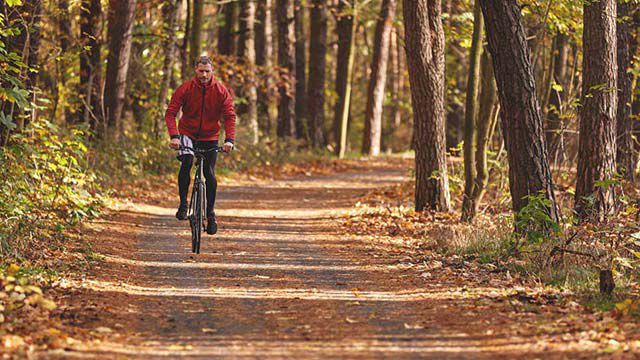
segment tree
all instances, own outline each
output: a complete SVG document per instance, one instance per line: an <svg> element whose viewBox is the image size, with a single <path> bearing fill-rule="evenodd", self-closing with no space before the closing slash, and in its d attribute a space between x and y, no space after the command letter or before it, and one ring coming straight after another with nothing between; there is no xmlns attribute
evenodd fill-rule
<svg viewBox="0 0 640 360"><path fill-rule="evenodd" d="M513 212L517 214L528 202L528 196L542 196L550 205L545 209L553 221L558 221L558 212L553 191L551 174L547 158L547 152L544 138L541 112L536 94L534 77L532 71L530 53L522 23L521 9L516 0L493 1L489 0L480 0L486 26L486 34L493 64L501 108L502 130L509 163L509 178Z"/></svg>
<svg viewBox="0 0 640 360"><path fill-rule="evenodd" d="M294 0L295 34L295 45L296 67L295 75L296 91L296 115L295 119L296 133L298 138L304 138L308 136L306 129L307 106L306 89L306 45L304 29L304 7L303 0Z"/></svg>
<svg viewBox="0 0 640 360"><path fill-rule="evenodd" d="M189 58L188 63L189 67L193 67L197 59L200 55L201 51L202 27L203 21L203 9L204 5L203 0L193 0L193 10L191 18L192 23L190 31L189 52Z"/></svg>
<svg viewBox="0 0 640 360"><path fill-rule="evenodd" d="M241 21L242 25L241 40L241 61L255 73L256 54L255 49L255 34L254 30L255 24L255 16L256 4L252 1L245 1L241 3ZM253 144L258 144L258 135L257 90L255 83L255 75L245 81L244 89L247 102L245 109L247 114L247 122L249 126L249 141Z"/></svg>
<svg viewBox="0 0 640 360"><path fill-rule="evenodd" d="M296 67L295 50L295 30L294 7L293 0L277 0L276 4L278 27L278 61L280 66L289 72L288 82L280 86L279 91L280 97L278 107L278 124L277 133L279 137L296 137L295 118L295 71Z"/></svg>
<svg viewBox="0 0 640 360"><path fill-rule="evenodd" d="M564 142L562 117L563 113L563 95L566 91L567 85L566 76L569 51L568 41L569 37L565 34L558 32L554 38L552 63L553 71L553 82L555 85L551 89L549 102L550 106L547 113L548 119L546 133L546 139L550 160L557 164L564 162Z"/></svg>
<svg viewBox="0 0 640 360"><path fill-rule="evenodd" d="M343 0L339 2L338 9L337 31L338 35L338 53L336 63L336 88L337 98L335 107L334 130L334 137L336 141L336 153L341 159L345 155L347 144L347 135L348 123L351 99L351 87L354 56L354 44L355 22L357 6L357 0Z"/></svg>
<svg viewBox="0 0 640 360"><path fill-rule="evenodd" d="M90 124L91 130L98 131L100 126L100 122L104 120L101 86L102 82L101 70L102 66L100 51L102 37L101 36L101 25L102 9L100 0L83 0L81 4L80 21L80 36L81 42L80 63L80 73L79 92L82 105L81 111L83 122Z"/></svg>
<svg viewBox="0 0 640 360"><path fill-rule="evenodd" d="M617 31L617 62L618 66L617 81L617 113L616 117L617 141L616 145L617 149L616 158L617 168L619 173L623 174L626 180L634 181L635 160L632 135L633 129L633 121L631 117L632 86L633 74L629 71L634 52L631 51L631 31L630 26L633 22L630 17L632 4L625 1L618 1L617 8L618 12Z"/></svg>
<svg viewBox="0 0 640 360"><path fill-rule="evenodd" d="M444 33L441 20L441 4L439 0L404 0L403 7L406 49L414 116L415 140L415 165L416 173L415 196L415 210L420 211L428 209L446 211L450 210L450 201L445 147L444 72Z"/></svg>
<svg viewBox="0 0 640 360"><path fill-rule="evenodd" d="M116 137L120 136L121 126L120 120L124 102L128 68L131 48L132 32L134 20L136 0L110 0L108 35L109 37L109 50L107 66L104 99L104 104L108 127L115 132Z"/></svg>
<svg viewBox="0 0 640 360"><path fill-rule="evenodd" d="M614 210L614 188L606 183L614 179L615 167L617 94L615 90L617 82L616 39L616 0L602 0L584 4L583 61L583 80L582 103L580 111L580 129L578 153L577 181L575 194L576 212L580 218L592 217L600 221Z"/></svg>
<svg viewBox="0 0 640 360"><path fill-rule="evenodd" d="M188 49L189 45L192 21L191 22L192 10L192 0L184 0L186 4L186 18L184 26L184 31L183 38L180 50L181 60L181 78L183 82L187 80L192 74L192 71L191 71L193 64L189 64L189 56Z"/></svg>
<svg viewBox="0 0 640 360"><path fill-rule="evenodd" d="M389 56L391 32L392 24L396 8L396 0L383 0L381 6L380 15L377 22L374 43L374 50L371 65L371 76L368 87L365 124L363 138L362 153L372 156L377 156L380 152L380 148L382 132L382 114Z"/></svg>
<svg viewBox="0 0 640 360"><path fill-rule="evenodd" d="M161 106L161 113L165 113L167 96L173 74L173 65L175 61L177 23L178 17L178 11L181 0L164 0L162 10L164 25L162 43L165 50L163 68L163 73L161 86L159 91L159 95L158 101ZM154 117L154 133L158 136L161 132L159 120L160 116Z"/></svg>
<svg viewBox="0 0 640 360"><path fill-rule="evenodd" d="M257 19L255 27L256 65L261 66L268 67L272 66L273 47L272 14L272 0L259 0L257 8ZM265 86L260 88L258 92L258 102L264 114L261 118L265 120L261 124L262 133L268 135L271 133L272 115L272 103L270 94L271 82L267 78Z"/></svg>
<svg viewBox="0 0 640 360"><path fill-rule="evenodd" d="M473 195L477 173L476 172L476 161L475 157L476 147L476 127L478 115L478 98L481 63L483 31L484 24L480 6L477 0L474 2L474 16L472 40L469 59L469 69L467 85L465 114L464 123L464 159L465 181L465 188L462 207L462 221L471 221L475 216L477 205Z"/></svg>
<svg viewBox="0 0 640 360"><path fill-rule="evenodd" d="M310 12L310 44L308 98L309 114L309 132L312 144L316 147L321 147L326 145L326 138L324 130L325 122L325 113L324 109L325 99L325 74L327 50L327 9L326 0L312 0L312 6Z"/></svg>
<svg viewBox="0 0 640 360"><path fill-rule="evenodd" d="M229 2L220 6L224 17L224 23L218 33L218 52L222 55L234 55L236 52L236 41L235 37L236 33L235 29L237 16L237 2Z"/></svg>

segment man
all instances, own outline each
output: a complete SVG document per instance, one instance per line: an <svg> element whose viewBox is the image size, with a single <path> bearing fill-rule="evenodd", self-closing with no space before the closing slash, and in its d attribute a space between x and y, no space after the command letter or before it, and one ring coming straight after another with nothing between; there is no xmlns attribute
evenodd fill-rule
<svg viewBox="0 0 640 360"><path fill-rule="evenodd" d="M193 163L194 152L180 147L189 147L207 150L218 146L220 123L221 117L224 121L225 135L223 149L226 153L234 148L236 116L233 104L233 97L232 92L219 82L213 79L213 62L208 56L201 56L195 64L195 77L182 84L174 93L165 114L165 119L171 139L170 148L178 150L178 158L181 162L178 179L180 203L176 216L179 220L187 220L187 198L190 182L190 171ZM217 152L209 152L205 154L204 167L204 173L206 180L207 204L207 234L213 234L217 233L217 224L214 210L217 186L215 174L215 168L217 156ZM176 116L182 108L182 116L176 129Z"/></svg>

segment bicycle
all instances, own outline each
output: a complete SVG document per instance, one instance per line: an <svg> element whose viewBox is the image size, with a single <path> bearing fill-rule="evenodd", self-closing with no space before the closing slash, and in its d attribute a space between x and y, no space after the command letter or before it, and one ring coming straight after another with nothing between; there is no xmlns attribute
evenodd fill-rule
<svg viewBox="0 0 640 360"><path fill-rule="evenodd" d="M211 152L224 152L223 147L216 147L206 150L184 146L180 146L180 150L193 151L196 162L196 171L190 201L188 207L188 212L187 217L189 221L192 233L192 252L199 254L200 252L201 235L204 228L204 219L206 216L207 201L206 192L206 181L203 170L204 154Z"/></svg>

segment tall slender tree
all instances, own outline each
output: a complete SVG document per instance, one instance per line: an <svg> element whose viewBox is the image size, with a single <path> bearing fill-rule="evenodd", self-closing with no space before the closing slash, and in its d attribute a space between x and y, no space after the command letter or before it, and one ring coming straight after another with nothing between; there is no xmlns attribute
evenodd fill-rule
<svg viewBox="0 0 640 360"><path fill-rule="evenodd" d="M219 29L218 36L218 52L222 55L232 55L236 54L237 45L236 44L236 37L237 9L237 3L232 1L223 4L221 9L224 19L224 25Z"/></svg>
<svg viewBox="0 0 640 360"><path fill-rule="evenodd" d="M101 69L101 61L100 48L102 40L101 33L101 25L102 9L100 0L83 0L81 4L80 21L80 39L81 43L80 62L80 74L79 91L82 108L81 112L83 122L89 124L92 130L97 131L100 126L100 122L104 120L101 86L102 82Z"/></svg>
<svg viewBox="0 0 640 360"><path fill-rule="evenodd" d="M173 74L173 66L175 62L176 52L177 29L176 27L178 19L178 11L181 0L164 0L162 6L163 22L164 20L162 44L165 50L164 57L162 82L160 88L158 101L161 106L161 113L165 112L167 96ZM157 115L154 119L154 134L158 135L161 134L160 121L157 120L161 117Z"/></svg>
<svg viewBox="0 0 640 360"><path fill-rule="evenodd" d="M351 87L354 56L354 39L357 11L357 0L340 0L338 6L338 18L337 22L338 42L338 51L336 65L336 87L337 97L335 109L334 128L334 137L336 141L336 154L341 158L345 155L347 144L347 133L351 99Z"/></svg>
<svg viewBox="0 0 640 360"><path fill-rule="evenodd" d="M306 130L307 126L307 117L306 76L306 44L304 28L305 11L305 0L294 0L295 32L295 43L296 65L295 79L296 83L296 119L295 117L296 133L298 138L305 138L308 134Z"/></svg>
<svg viewBox="0 0 640 360"><path fill-rule="evenodd" d="M550 203L546 210L551 219L555 220L559 218L553 190L551 174L548 162L542 122L542 116L536 93L529 48L525 36L520 7L516 0L493 1L489 0L480 0L486 26L486 33L493 64L501 108L502 129L509 162L509 177L513 211L517 214L528 202L528 196L542 196Z"/></svg>
<svg viewBox="0 0 640 360"><path fill-rule="evenodd" d="M371 65L371 76L368 87L365 124L363 137L362 152L371 156L375 156L379 155L380 151L382 131L382 116L389 55L392 24L396 9L396 0L382 0L380 13L376 27L374 42L374 50Z"/></svg>
<svg viewBox="0 0 640 360"><path fill-rule="evenodd" d="M625 179L634 181L635 160L632 135L633 129L633 120L631 117L632 85L633 75L630 69L631 65L631 61L634 55L631 51L631 31L630 26L633 22L630 11L634 5L626 1L618 0L617 7L618 11L617 32L617 62L618 66L617 91L617 113L616 117L617 139L616 148L617 146L616 160L618 172L624 175Z"/></svg>
<svg viewBox="0 0 640 360"><path fill-rule="evenodd" d="M189 45L189 60L188 62L190 67L193 67L198 57L201 53L202 31L203 24L203 20L204 0L193 0L193 10L191 18L192 25L191 25Z"/></svg>
<svg viewBox="0 0 640 360"><path fill-rule="evenodd" d="M583 60L583 81L582 104L580 112L580 127L576 192L575 196L577 213L582 219L589 217L595 220L601 220L614 210L614 188L605 184L613 179L615 171L616 139L617 81L616 40L616 0L601 0L596 2L588 2L584 4Z"/></svg>
<svg viewBox="0 0 640 360"><path fill-rule="evenodd" d="M294 6L293 0L276 0L276 4L278 27L278 61L280 66L289 72L287 83L281 85L279 90L280 96L278 108L278 122L277 133L279 137L296 137L295 118L295 91L296 93L295 80L296 59L295 56L295 29Z"/></svg>
<svg viewBox="0 0 640 360"><path fill-rule="evenodd" d="M321 147L326 145L326 138L324 129L325 123L325 111L324 107L325 101L325 74L327 51L327 7L326 0L312 0L310 15L310 45L309 68L308 100L309 112L309 132L312 144L316 147Z"/></svg>
<svg viewBox="0 0 640 360"><path fill-rule="evenodd" d="M109 39L109 49L104 96L104 104L108 127L113 130L116 137L119 137L121 129L121 116L124 103L128 68L131 49L132 31L134 20L136 0L110 0L108 33Z"/></svg>
<svg viewBox="0 0 640 360"><path fill-rule="evenodd" d="M415 165L416 173L415 196L415 210L420 211L430 209L444 211L450 210L450 200L445 147L444 70L444 51L445 41L441 18L441 2L437 0L404 0L403 7L405 30L405 40L414 115L415 141Z"/></svg>
<svg viewBox="0 0 640 360"><path fill-rule="evenodd" d="M242 50L241 60L246 66L250 68L253 75L247 81L244 87L245 95L247 98L247 103L245 108L247 116L247 121L249 133L249 141L253 144L258 144L259 129L258 131L257 92L255 74L256 57L255 46L255 16L256 4L252 1L246 1L241 3L241 20L242 26L240 47Z"/></svg>
<svg viewBox="0 0 640 360"><path fill-rule="evenodd" d="M272 6L273 4L272 0L259 0L257 5L257 19L255 27L256 65L268 67L272 66L273 48ZM271 134L271 125L273 121L272 111L271 90L271 83L267 77L265 86L258 89L258 102L263 113L261 127L262 133L268 136Z"/></svg>
<svg viewBox="0 0 640 360"><path fill-rule="evenodd" d="M476 159L475 159L477 144L476 139L478 111L478 99L481 63L483 33L484 23L480 6L477 0L474 2L474 16L472 40L469 59L469 70L467 83L466 102L464 124L464 159L465 181L465 189L463 199L461 220L466 221L471 221L475 216L477 207L473 194L477 175L476 170Z"/></svg>
<svg viewBox="0 0 640 360"><path fill-rule="evenodd" d="M554 38L553 49L553 83L557 86L552 86L550 95L547 126L546 131L546 140L549 152L549 159L556 164L564 162L564 145L563 124L562 120L564 95L567 90L567 83L566 79L567 75L567 66L569 54L569 39L568 35L558 32Z"/></svg>

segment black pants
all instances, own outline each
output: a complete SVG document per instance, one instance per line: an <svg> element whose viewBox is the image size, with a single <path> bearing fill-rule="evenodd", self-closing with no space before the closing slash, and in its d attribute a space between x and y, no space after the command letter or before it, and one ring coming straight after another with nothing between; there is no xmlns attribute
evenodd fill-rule
<svg viewBox="0 0 640 360"><path fill-rule="evenodd" d="M209 152L204 155L203 171L206 181L207 205L207 214L213 214L216 196L217 186L217 181L215 175L215 169L217 157L217 152ZM177 158L181 161L181 166L179 171L178 178L180 201L181 206L187 206L187 199L191 176L190 175L194 160L194 156L186 154L187 155L181 155ZM194 148L207 150L218 146L218 141L194 141Z"/></svg>

